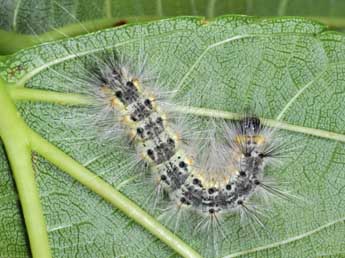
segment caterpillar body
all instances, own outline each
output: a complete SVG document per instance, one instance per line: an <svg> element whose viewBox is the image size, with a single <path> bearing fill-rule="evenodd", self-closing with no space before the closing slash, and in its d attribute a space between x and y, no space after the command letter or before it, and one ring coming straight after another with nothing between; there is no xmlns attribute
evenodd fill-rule
<svg viewBox="0 0 345 258"><path fill-rule="evenodd" d="M266 199L267 195L285 198L290 198L288 194L276 187L274 181L265 180L264 174L266 166L274 164L288 152L285 141L277 136L276 131L265 127L256 115L245 115L238 121L225 124L221 120L220 133L222 143L208 139L209 146L198 153L189 150L180 134L174 130L174 125L168 117L155 88L157 82L146 68L146 59L142 64L112 51L105 51L104 55L91 57L96 60L96 67L81 67L85 73L77 80L65 75L63 77L74 83L77 81L83 92L90 96L96 109L89 109L96 128L103 130L105 135L112 135L120 132L128 135L129 143L134 143L137 155L140 161L150 168L158 195L162 188L168 195L175 214L187 210L204 217L197 225L196 229L211 221L211 226L215 221L215 227L221 230L218 226L220 216L238 211L247 218L262 225L257 212L257 207L249 202L251 196L257 193L263 193ZM195 142L189 142L190 146L199 145ZM133 68L135 63L139 63L138 69ZM208 135L208 138L216 138L216 135Z"/></svg>
<svg viewBox="0 0 345 258"><path fill-rule="evenodd" d="M132 67L117 58L107 58L97 63L94 76L87 80L90 88L94 90L97 105L103 105L103 109L110 110L119 121L112 121L121 125L123 131L129 135L130 142L134 143L140 160L144 161L151 169L157 189L162 189L169 194L170 199L177 210L190 210L212 219L220 215L240 210L248 214L253 212L247 204L248 199L259 188L273 193L277 191L264 183L264 168L280 151L281 145L276 143L272 131L262 125L260 119L255 116L245 116L240 121L221 127L225 144L214 143L211 149L206 149L206 154L202 155L190 152L177 132L173 130L174 126L170 122L155 93L149 90L152 80L145 79L143 67L136 74ZM225 156L214 161L210 156ZM221 147L221 153L217 153Z"/></svg>

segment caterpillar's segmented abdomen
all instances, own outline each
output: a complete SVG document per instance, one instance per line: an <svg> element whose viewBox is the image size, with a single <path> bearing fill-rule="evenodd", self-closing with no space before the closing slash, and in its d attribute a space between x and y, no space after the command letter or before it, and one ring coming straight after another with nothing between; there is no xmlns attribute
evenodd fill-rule
<svg viewBox="0 0 345 258"><path fill-rule="evenodd" d="M269 142L259 118L252 116L245 117L228 131L227 139L229 147L226 162L224 162L222 176L218 176L216 171L192 165L193 161L192 155L186 151L178 136L171 128L165 118L165 114L158 105L155 98L143 86L140 76L135 76L130 69L123 65L112 65L108 63L108 67L101 68L97 76L100 94L106 97L109 106L120 115L122 124L130 133L142 160L148 163L152 169L156 182L166 190L177 206L186 207L205 214L216 214L229 212L244 206L246 201L260 184L266 162L265 147Z"/></svg>

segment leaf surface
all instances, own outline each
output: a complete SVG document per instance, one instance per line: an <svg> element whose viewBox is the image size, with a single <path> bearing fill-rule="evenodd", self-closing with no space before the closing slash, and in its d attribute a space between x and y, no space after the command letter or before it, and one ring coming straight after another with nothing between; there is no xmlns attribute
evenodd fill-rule
<svg viewBox="0 0 345 258"><path fill-rule="evenodd" d="M199 17L184 17L116 28L78 37L40 45L14 54L5 62L0 75L8 81L20 84L25 83L25 87L63 92L74 92L73 83L60 76L60 72L73 78L78 74L85 59L104 49L114 49L136 59L143 48L148 58L148 66L160 71L162 90L178 89L179 102L188 101L192 106L218 110L242 113L254 103L260 116L275 119L280 116L285 122L304 127L320 129L326 132L345 134L344 105L345 85L345 39L343 35L327 31L323 25L300 18L261 18L238 16L224 16L206 24ZM254 234L250 226L241 225L237 214L224 218L223 228L227 236L219 256L270 257L306 257L344 255L345 209L344 196L345 182L344 173L345 147L343 142L301 133L285 131L286 136L299 146L288 161L278 170L269 170L267 174L282 182L288 182L288 188L292 193L303 197L305 201L294 203L286 202L272 205L269 215L264 221L268 235L262 229L256 228L260 237ZM45 214L54 257L161 257L176 256L173 252L158 240L104 201L40 157L34 155L36 175ZM18 109L29 126L115 187L136 175L139 171L122 169L130 156L115 144L100 144L98 140L84 140L82 132L66 126L66 119L78 119L81 108L34 102L18 102ZM25 240L25 227L20 219L13 183L8 177L8 167L5 155L1 152L1 182L0 201L11 204L10 208L0 207L1 242L0 257L29 257L29 249ZM121 191L150 212L145 202L153 186L134 183L125 184ZM196 225L187 219L180 221L177 234L197 250L201 249L202 236L190 234ZM7 222L12 213L14 218ZM17 244L13 247L14 237Z"/></svg>

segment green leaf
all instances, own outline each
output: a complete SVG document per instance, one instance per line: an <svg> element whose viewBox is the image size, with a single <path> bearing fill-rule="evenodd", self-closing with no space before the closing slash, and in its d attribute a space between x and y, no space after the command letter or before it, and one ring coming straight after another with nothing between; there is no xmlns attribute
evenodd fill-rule
<svg viewBox="0 0 345 258"><path fill-rule="evenodd" d="M282 182L288 182L288 188L292 193L303 197L305 201L274 204L264 221L268 234L261 228L256 228L259 238L250 226L240 224L239 216L235 214L224 219L223 230L228 235L218 256L237 257L307 257L344 255L345 210L344 189L345 121L343 117L345 88L345 37L341 34L327 31L323 25L300 18L260 18L240 16L225 16L208 23L197 17L183 17L111 29L75 38L44 44L18 52L6 60L0 74L7 82L17 84L8 88L9 93L17 103L17 107L28 126L115 187L136 175L138 171L121 169L121 162L127 164L128 154L113 144L103 145L94 140L83 140L83 133L61 123L69 117L76 117L82 107L70 106L65 104L78 104L78 98L71 94L60 94L55 92L73 92L74 88L59 73L75 75L80 69L79 64L85 62L84 58L106 49L114 49L129 56L137 57L143 45L147 55L149 67L158 67L162 80L162 90L178 89L179 104L186 100L192 107L179 107L177 111L198 116L236 117L231 112L242 113L255 103L259 115L269 120L264 120L267 124L283 127L285 136L302 147L295 149L292 156L279 170L271 170L266 173ZM159 257L178 256L161 241L131 219L57 168L64 168L64 160L55 161L53 152L41 152L45 159L34 153L34 166L50 242L54 257ZM22 233L16 240L17 251L6 247L13 246L13 240L6 235L16 236L27 229L16 215L10 225L3 220L10 214L20 214L19 210L10 210L0 207L1 227L0 235L1 243L0 256L9 257L29 257L29 248ZM122 192L150 213L145 201L153 186L129 183L120 188ZM191 234L196 222L186 217L179 225L178 237L196 250L202 250L202 236ZM9 170L1 169L1 199L7 202L13 201L13 184L5 178ZM3 167L8 168L6 157L1 154ZM282 123L276 121L281 117Z"/></svg>
<svg viewBox="0 0 345 258"><path fill-rule="evenodd" d="M338 27L344 27L344 11L345 5L344 1L338 0L333 1L315 0L232 0L227 1L211 0L172 0L142 1L130 0L126 1L116 0L93 0L95 1L81 0L77 1L73 0L54 1L40 0L15 0L11 1L3 0L0 3L0 28L10 31L15 31L20 33L31 34L34 32L38 34L49 31L53 28L61 27L69 24L107 18L113 20L112 24L118 20L124 18L130 18L130 20L138 20L181 15L194 15L205 16L209 18L231 13L236 14L242 14L262 16L284 15L295 16L311 16L324 21L331 25Z"/></svg>

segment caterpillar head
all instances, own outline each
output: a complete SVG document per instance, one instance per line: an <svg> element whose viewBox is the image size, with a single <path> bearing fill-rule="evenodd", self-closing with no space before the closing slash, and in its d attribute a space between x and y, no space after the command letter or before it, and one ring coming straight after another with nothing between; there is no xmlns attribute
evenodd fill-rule
<svg viewBox="0 0 345 258"><path fill-rule="evenodd" d="M245 135L256 135L260 132L261 126L261 122L259 118L254 116L250 116L252 117L247 117L243 118L240 122L240 126L242 134Z"/></svg>

